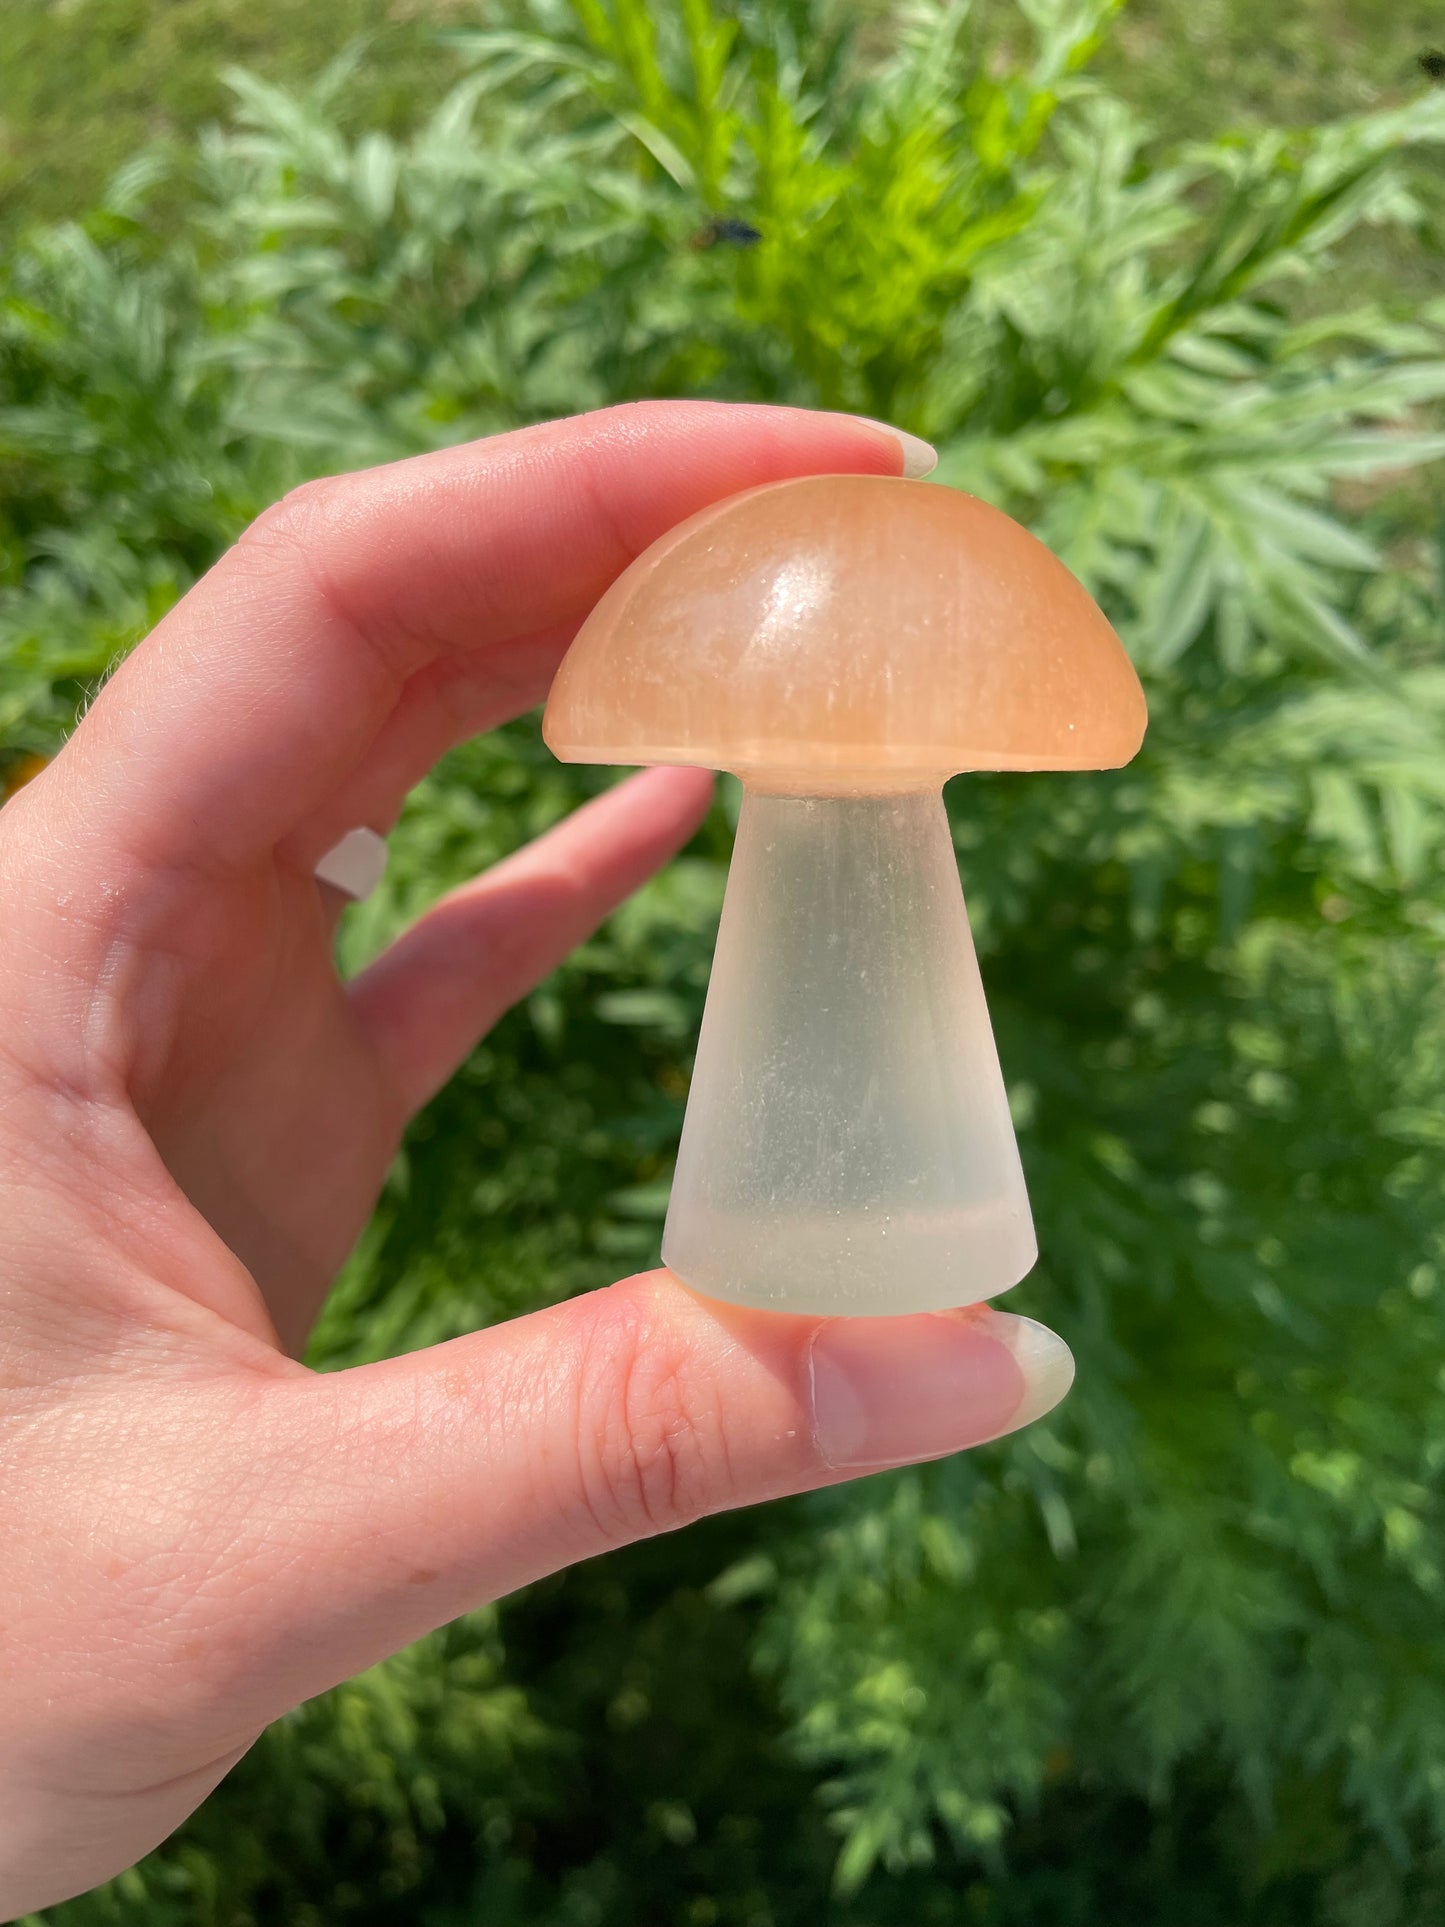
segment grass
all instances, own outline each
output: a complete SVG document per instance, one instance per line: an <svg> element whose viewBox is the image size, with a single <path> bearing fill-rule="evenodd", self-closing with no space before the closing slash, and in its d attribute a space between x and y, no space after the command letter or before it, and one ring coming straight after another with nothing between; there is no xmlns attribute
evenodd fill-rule
<svg viewBox="0 0 1445 1927"><path fill-rule="evenodd" d="M478 15L470 0L4 0L0 7L0 220L65 216L88 207L113 169L150 140L184 134L223 114L227 99L220 71L236 62L278 80L308 75L359 35L371 48L350 97L357 120L388 127L404 121L417 94L430 94L452 69L452 57L434 43L437 23ZM1133 0L1101 62L1112 80L1170 134L1201 135L1250 121L1296 122L1376 105L1420 84L1418 55L1445 38L1438 0Z"/></svg>
<svg viewBox="0 0 1445 1927"><path fill-rule="evenodd" d="M420 0L413 9L389 0L4 0L0 7L0 219L64 217L85 210L114 169L150 141L184 135L225 114L228 94L220 75L229 64L245 65L272 79L293 80L310 75L359 36L370 41L369 54L350 96L357 118L381 127L402 123L418 94L429 95L454 63L434 42L437 22L473 12L463 1Z"/></svg>
<svg viewBox="0 0 1445 1927"><path fill-rule="evenodd" d="M1126 8L1100 66L1169 131L1192 137L1222 131L1240 122L1295 124L1387 104L1422 85L1419 54L1445 41L1445 21L1438 0L1147 0Z"/></svg>

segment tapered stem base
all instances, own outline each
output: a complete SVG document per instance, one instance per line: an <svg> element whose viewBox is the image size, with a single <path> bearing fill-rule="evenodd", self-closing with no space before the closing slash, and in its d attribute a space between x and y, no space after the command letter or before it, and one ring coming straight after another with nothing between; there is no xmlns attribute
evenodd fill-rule
<svg viewBox="0 0 1445 1927"><path fill-rule="evenodd" d="M690 1287L716 1298L780 1311L814 1314L898 1314L970 1304L1010 1288L1037 1257L1031 1215L941 796L933 792L816 798L748 792L744 798L662 1248L664 1263Z"/></svg>

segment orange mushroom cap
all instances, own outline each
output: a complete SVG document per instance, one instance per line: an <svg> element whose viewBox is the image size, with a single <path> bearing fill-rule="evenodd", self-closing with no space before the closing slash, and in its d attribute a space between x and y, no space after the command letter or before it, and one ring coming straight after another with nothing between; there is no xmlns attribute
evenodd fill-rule
<svg viewBox="0 0 1445 1927"><path fill-rule="evenodd" d="M609 588L580 629L555 679L543 722L545 741L564 762L690 764L730 770L767 788L879 792L967 770L1108 768L1127 763L1140 746L1147 718L1143 691L1119 638L1081 584L1049 550L1004 513L975 498L935 484L869 476L826 475L767 485L717 503L676 526L639 556Z"/></svg>

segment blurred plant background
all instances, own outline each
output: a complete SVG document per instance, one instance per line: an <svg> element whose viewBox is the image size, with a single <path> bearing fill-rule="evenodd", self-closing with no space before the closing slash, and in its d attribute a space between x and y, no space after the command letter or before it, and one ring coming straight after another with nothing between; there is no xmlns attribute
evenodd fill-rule
<svg viewBox="0 0 1445 1927"><path fill-rule="evenodd" d="M1132 1927L1408 1927L1445 1917L1445 1396L1441 1277L1445 1256L1445 659L1442 650L1445 96L1417 66L1435 9L1383 0L1164 0L829 6L825 0L512 0L388 13L364 0L245 9L233 0L11 0L0 23L0 752L13 780L58 742L94 682L259 508L297 479L607 402L666 393L770 399L888 416L941 445L941 479L999 501L1053 543L1108 607L1148 683L1153 727L1139 762L1107 777L975 778L953 785L953 822L1045 1253L1017 1300L1077 1349L1079 1384L1055 1419L968 1458L724 1520L595 1564L463 1621L279 1724L175 1841L107 1889L46 1915L58 1927L417 1922L426 1927ZM419 1123L313 1347L322 1368L436 1340L653 1261L728 854L727 798L692 849L498 1029ZM454 754L414 796L385 887L343 934L356 961L428 898L556 819L602 778L553 764L529 719Z"/></svg>

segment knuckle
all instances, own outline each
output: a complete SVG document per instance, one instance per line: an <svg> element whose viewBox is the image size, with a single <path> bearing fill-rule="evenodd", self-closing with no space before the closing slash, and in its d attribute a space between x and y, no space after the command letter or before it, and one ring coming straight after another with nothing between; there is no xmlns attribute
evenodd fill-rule
<svg viewBox="0 0 1445 1927"><path fill-rule="evenodd" d="M369 563L375 549L376 516L365 473L320 478L299 485L262 512L243 532L225 564L247 577L305 583L328 619L340 625L362 654L373 659L380 672L399 690L415 666L412 658L415 635L387 604L379 611L367 584Z"/></svg>
<svg viewBox="0 0 1445 1927"><path fill-rule="evenodd" d="M621 1316L609 1318L602 1367L585 1375L579 1458L579 1486L587 1509L603 1538L615 1544L675 1528L729 1504L731 1489L723 1411L715 1388L693 1355L687 1340L635 1298L626 1302Z"/></svg>
<svg viewBox="0 0 1445 1927"><path fill-rule="evenodd" d="M267 507L243 532L236 546L243 550L276 550L288 553L310 553L321 535L338 514L346 478L326 477L305 482L289 490L281 499Z"/></svg>

